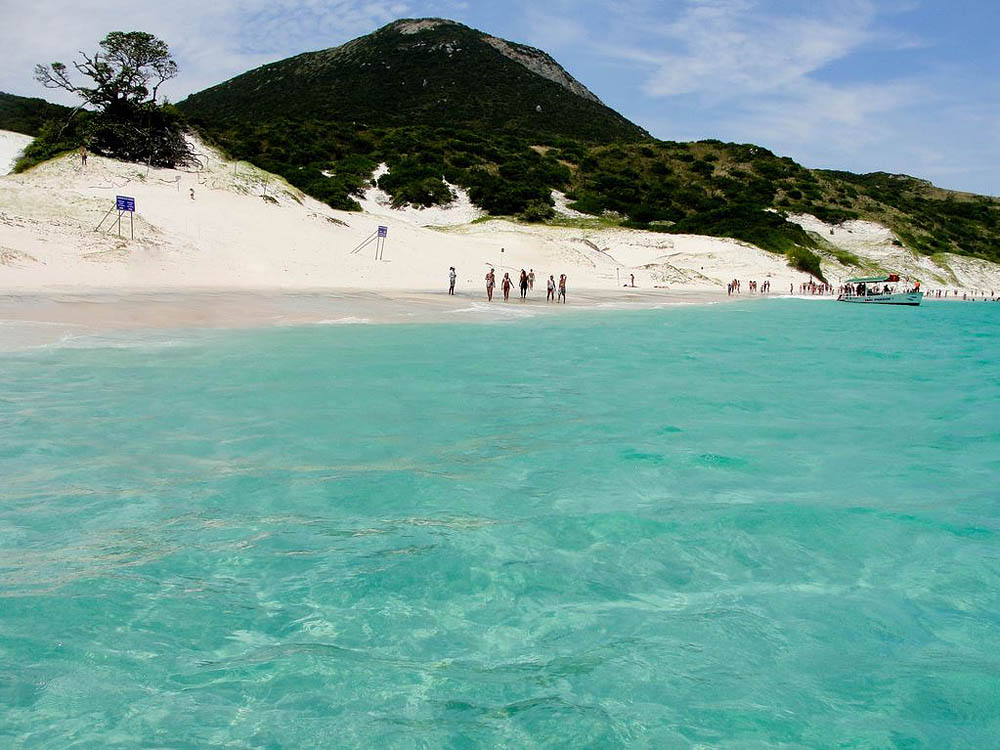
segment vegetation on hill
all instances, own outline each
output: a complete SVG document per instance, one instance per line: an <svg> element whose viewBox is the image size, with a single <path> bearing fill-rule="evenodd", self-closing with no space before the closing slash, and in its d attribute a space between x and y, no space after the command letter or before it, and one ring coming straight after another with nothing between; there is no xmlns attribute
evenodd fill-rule
<svg viewBox="0 0 1000 750"><path fill-rule="evenodd" d="M35 137L39 136L44 125L51 120L66 120L72 112L71 108L51 103L39 98L28 98L0 92L0 130L6 130L20 133Z"/></svg>
<svg viewBox="0 0 1000 750"><path fill-rule="evenodd" d="M366 131L415 125L554 135L598 142L645 139L648 133L602 103L543 51L499 39L454 22L437 19L401 20L337 48L308 53L260 67L187 98L177 106L192 119L200 122L260 125L282 120L351 123Z"/></svg>
<svg viewBox="0 0 1000 750"><path fill-rule="evenodd" d="M465 188L473 202L493 215L515 216L528 221L544 221L552 218L552 190L565 191L576 210L598 216L613 215L625 227L736 238L789 256L797 267L819 276L819 259L813 252L815 240L772 208L778 188L773 175L787 173L793 186L812 178L808 170L757 147L709 143L691 144L651 141L603 145L559 137L545 138L508 132L494 133L451 128L409 127L364 130L342 125L282 120L269 125L228 124L202 128L206 135L227 152L284 176L294 185L339 209L358 210L357 197L371 185L371 175L379 163L386 163L391 171L378 180L378 186L390 194L395 204L431 205L447 203L454 197L445 182Z"/></svg>

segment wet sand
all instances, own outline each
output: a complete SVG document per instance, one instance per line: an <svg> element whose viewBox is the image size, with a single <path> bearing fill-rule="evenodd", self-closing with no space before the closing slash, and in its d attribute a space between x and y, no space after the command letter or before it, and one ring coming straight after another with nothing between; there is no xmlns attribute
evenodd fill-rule
<svg viewBox="0 0 1000 750"><path fill-rule="evenodd" d="M535 289L524 302L514 295L505 303L499 293L490 304L482 292L465 291L450 297L445 291L379 292L360 290L314 290L308 291L207 289L183 291L116 290L79 292L19 293L0 295L0 349L50 345L68 337L142 329L241 328L326 324L387 324L461 322L492 322L530 318L572 312L640 309L731 301L724 292L651 289L593 290L569 291L567 304L546 302L544 290Z"/></svg>

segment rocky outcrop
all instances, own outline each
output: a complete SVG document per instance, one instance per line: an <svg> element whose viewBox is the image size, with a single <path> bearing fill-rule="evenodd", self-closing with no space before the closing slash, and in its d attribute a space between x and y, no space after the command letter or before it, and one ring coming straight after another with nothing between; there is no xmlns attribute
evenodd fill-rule
<svg viewBox="0 0 1000 750"><path fill-rule="evenodd" d="M484 40L505 56L521 64L532 72L558 84L575 94L591 101L603 104L598 97L568 73L547 54L540 50L522 45L515 45L496 37L485 35Z"/></svg>

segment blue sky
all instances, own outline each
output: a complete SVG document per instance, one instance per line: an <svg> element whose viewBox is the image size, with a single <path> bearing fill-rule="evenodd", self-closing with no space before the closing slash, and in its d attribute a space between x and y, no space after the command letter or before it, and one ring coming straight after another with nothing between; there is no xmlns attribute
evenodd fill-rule
<svg viewBox="0 0 1000 750"><path fill-rule="evenodd" d="M169 42L182 71L166 92L174 100L268 61L342 43L400 17L438 16L451 18L502 37L543 48L607 103L660 138L675 140L716 139L759 144L810 167L907 173L949 188L1000 196L1000 1L836 0L809 2L786 0L497 0L489 3L460 0L172 0L168 3L132 2L127 13L119 3L55 0L37 4L0 0L0 90L64 101L34 83L31 73L34 62L70 61L79 48L92 50L106 31L143 29Z"/></svg>

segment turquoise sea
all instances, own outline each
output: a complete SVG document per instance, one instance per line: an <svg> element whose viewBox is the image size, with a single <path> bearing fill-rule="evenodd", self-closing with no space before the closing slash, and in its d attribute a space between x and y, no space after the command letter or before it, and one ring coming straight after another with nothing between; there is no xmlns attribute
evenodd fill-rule
<svg viewBox="0 0 1000 750"><path fill-rule="evenodd" d="M259 330L131 332L78 339L61 346L0 353L0 748L533 748L989 748L1000 733L1000 304L928 304L914 310L790 300L639 311L574 313L504 323L302 327Z"/></svg>

